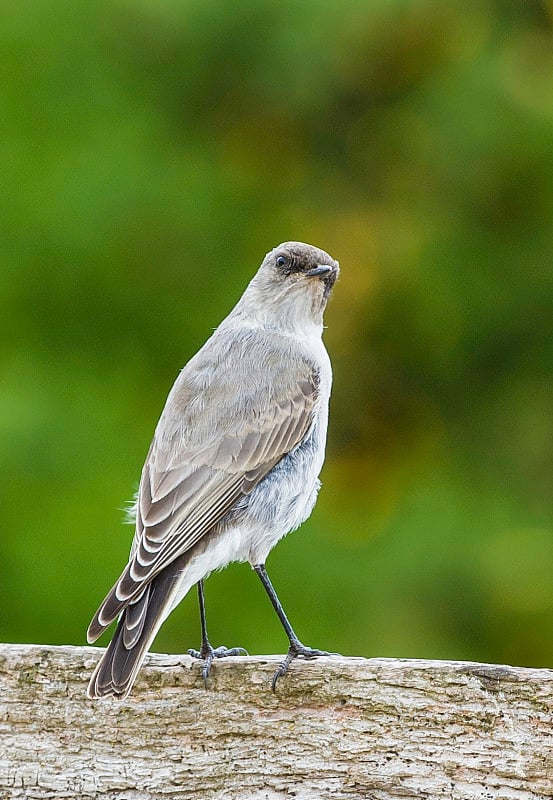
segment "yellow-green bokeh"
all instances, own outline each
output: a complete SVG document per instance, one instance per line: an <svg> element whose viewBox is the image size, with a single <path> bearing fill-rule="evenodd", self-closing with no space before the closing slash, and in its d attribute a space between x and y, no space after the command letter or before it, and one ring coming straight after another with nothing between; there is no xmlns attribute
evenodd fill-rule
<svg viewBox="0 0 553 800"><path fill-rule="evenodd" d="M325 337L335 370L328 451L320 500L310 521L276 548L267 565L283 601L305 643L349 654L462 658L551 666L553 658L553 39L550 3L384 0L343 2L139 0L94 3L31 0L4 10L0 29L3 209L0 218L0 442L2 532L0 640L82 644L89 618L125 562L132 533L120 511L133 494L157 418L176 374L237 300L265 252L281 240L298 239L320 245L341 261L342 275L327 313ZM282 652L286 643L255 575L243 564L211 577L206 589L213 644L243 645L253 652ZM199 644L195 597L190 597L164 626L155 647L180 651Z"/></svg>

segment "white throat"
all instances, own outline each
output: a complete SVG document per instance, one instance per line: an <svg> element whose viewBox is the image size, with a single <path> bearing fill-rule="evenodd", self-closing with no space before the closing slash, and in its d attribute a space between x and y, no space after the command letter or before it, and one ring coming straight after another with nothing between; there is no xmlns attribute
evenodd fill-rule
<svg viewBox="0 0 553 800"><path fill-rule="evenodd" d="M319 286L313 285L312 289L308 285L296 284L279 287L275 286L267 287L254 279L251 283L235 309L240 315L243 321L250 323L254 327L277 330L284 334L310 338L321 338L323 330L323 311L326 304L318 290Z"/></svg>

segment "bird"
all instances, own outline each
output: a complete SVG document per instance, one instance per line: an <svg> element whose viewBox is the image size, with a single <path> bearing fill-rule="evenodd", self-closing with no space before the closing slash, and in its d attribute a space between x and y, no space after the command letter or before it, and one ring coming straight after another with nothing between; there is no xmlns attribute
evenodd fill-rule
<svg viewBox="0 0 553 800"><path fill-rule="evenodd" d="M108 696L127 698L145 657L162 623L193 587L197 587L201 627L201 649L187 651L201 662L206 687L214 659L246 653L243 648L213 647L208 638L205 609L204 582L210 573L234 562L248 562L259 577L288 638L289 648L272 679L272 691L296 657L313 658L330 653L303 645L291 625L265 568L267 556L280 539L300 526L312 513L320 486L319 474L324 461L332 375L331 362L322 340L323 314L339 272L339 263L325 251L302 242L284 242L268 252L237 304L180 372L168 396L145 461L133 509L135 529L128 563L96 612L86 634L91 644L117 619L115 634L93 671L86 694L92 699Z"/></svg>

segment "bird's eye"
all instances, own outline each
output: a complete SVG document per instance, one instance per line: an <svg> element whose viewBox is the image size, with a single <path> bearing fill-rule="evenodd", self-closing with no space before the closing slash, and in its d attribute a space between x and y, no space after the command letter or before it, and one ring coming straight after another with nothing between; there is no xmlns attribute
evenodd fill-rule
<svg viewBox="0 0 553 800"><path fill-rule="evenodd" d="M287 260L286 257L282 256L279 256L276 261L276 265L279 267L283 267L287 264Z"/></svg>

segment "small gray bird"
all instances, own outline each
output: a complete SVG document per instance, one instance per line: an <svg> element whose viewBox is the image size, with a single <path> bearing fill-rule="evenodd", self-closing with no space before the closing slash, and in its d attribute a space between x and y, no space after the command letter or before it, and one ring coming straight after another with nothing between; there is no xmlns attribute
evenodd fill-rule
<svg viewBox="0 0 553 800"><path fill-rule="evenodd" d="M188 652L203 661L203 674L206 685L213 659L243 653L243 648L212 648L207 636L203 580L212 572L234 561L248 561L258 574L289 639L289 652L273 676L273 688L296 656L311 658L328 653L304 646L294 632L266 572L265 561L274 544L309 518L321 483L318 478L324 458L332 375L329 357L322 342L323 312L339 271L339 264L321 249L298 242L286 242L269 252L235 308L182 370L169 395L157 427L142 473L135 507L136 527L128 564L95 615L88 629L88 641L92 643L118 617L116 633L95 669L87 689L90 699L112 694L120 699L128 696L146 654L164 620L190 590L197 583L202 637L200 650Z"/></svg>

